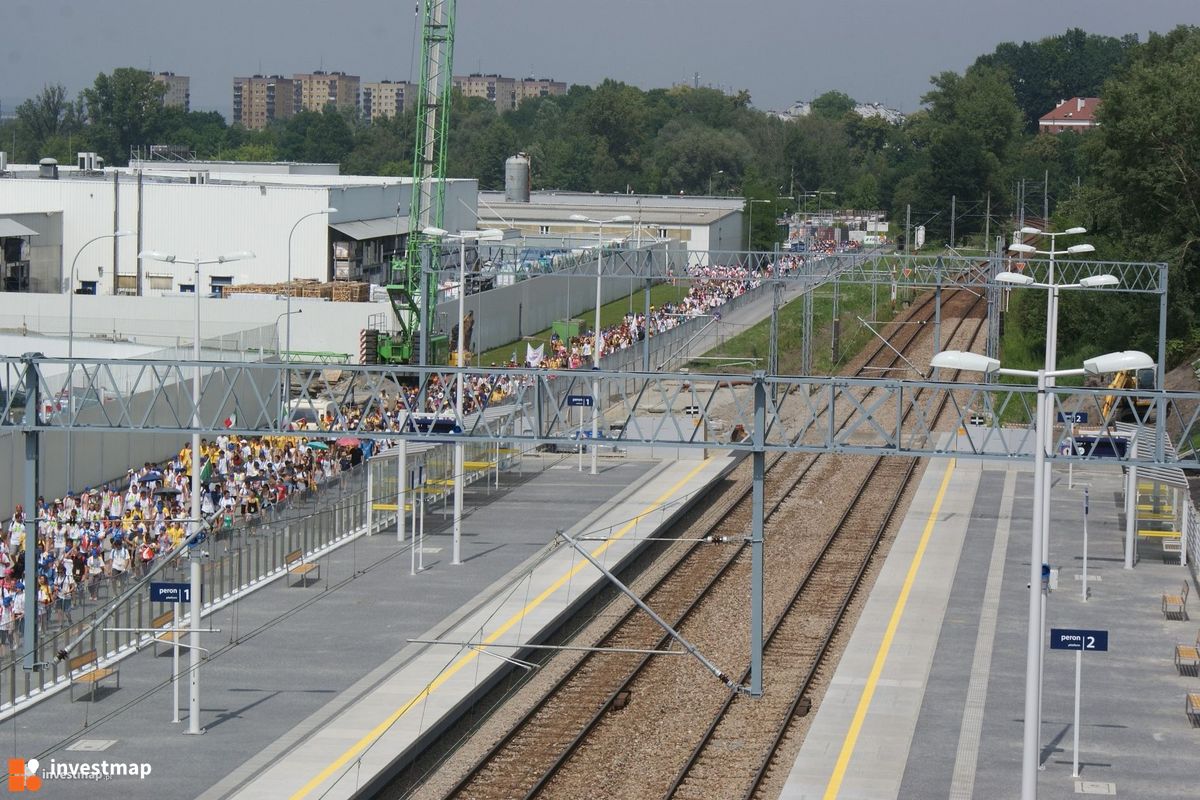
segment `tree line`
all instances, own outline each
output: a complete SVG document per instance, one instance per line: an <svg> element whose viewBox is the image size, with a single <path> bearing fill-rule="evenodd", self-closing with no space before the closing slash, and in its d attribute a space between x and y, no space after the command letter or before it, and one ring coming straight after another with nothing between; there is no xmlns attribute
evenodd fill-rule
<svg viewBox="0 0 1200 800"><path fill-rule="evenodd" d="M934 75L920 108L898 125L853 113L854 100L838 91L814 99L810 115L786 121L753 108L749 94L685 87L645 90L609 79L595 87L575 85L563 96L534 98L501 115L485 100L454 95L447 169L451 176L476 177L482 189L502 188L505 158L521 150L531 157L533 187L607 193L721 194L772 202L777 213L805 207L805 199L846 208L882 208L901 232L907 216L925 227L928 241L981 244L990 217L992 234L1017 212L1018 183L1029 178L1028 210L1041 212L1043 192L1054 218L1086 226L1101 258L1168 262L1171 266L1170 338L1178 357L1200 346L1194 335L1200 272L1200 28L1182 26L1166 34L1113 38L1073 29L1035 42L1003 43L962 71ZM151 144L186 145L201 159L336 161L347 174L410 175L416 123L411 113L369 124L337 109L302 112L258 132L227 124L221 114L163 107L164 87L143 70L118 68L72 98L58 85L23 103L0 131L0 142L13 144L13 161L51 156L70 161L77 150L95 150L110 164L126 164L131 148ZM1081 327L1080 335L1130 346L1151 343L1158 333L1145 299L1115 296L1103 303L1104 330ZM1078 135L1037 135L1037 120L1063 98L1100 96L1100 128ZM768 249L779 234L772 213L754 214L753 244ZM1038 303L1023 303L1020 310L1034 326Z"/></svg>

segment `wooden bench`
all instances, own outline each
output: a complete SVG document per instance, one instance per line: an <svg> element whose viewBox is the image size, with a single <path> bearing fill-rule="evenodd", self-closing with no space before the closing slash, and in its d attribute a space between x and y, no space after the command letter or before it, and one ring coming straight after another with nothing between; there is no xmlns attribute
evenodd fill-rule
<svg viewBox="0 0 1200 800"><path fill-rule="evenodd" d="M187 634L186 630L175 630L172 626L174 622L174 611L170 610L152 619L150 628L162 628L167 630L153 634L153 638L156 644L156 656L172 650L161 650L157 648L158 644L174 645L177 639L181 640Z"/></svg>
<svg viewBox="0 0 1200 800"><path fill-rule="evenodd" d="M1191 644L1179 644L1175 645L1174 661L1178 671L1182 675L1200 675L1200 631L1198 631L1195 642Z"/></svg>
<svg viewBox="0 0 1200 800"><path fill-rule="evenodd" d="M1179 594L1173 594L1165 591L1162 595L1162 611L1165 617L1170 618L1175 615L1184 620L1188 619L1186 604L1190 590L1190 584L1185 580L1182 584Z"/></svg>
<svg viewBox="0 0 1200 800"><path fill-rule="evenodd" d="M319 562L305 562L303 559L303 550L297 549L285 555L285 570L287 574L300 576L302 583L306 586L308 582L308 577L309 573L315 573L314 577L315 581L320 579L319 572L320 568Z"/></svg>
<svg viewBox="0 0 1200 800"><path fill-rule="evenodd" d="M68 660L68 671L70 678L70 699L74 701L74 686L79 683L91 684L91 700L94 701L96 688L100 681L110 676L116 676L116 688L119 689L119 670L115 668L104 668L97 666L97 653L94 649ZM78 675L73 674L77 671L85 669L90 665L94 668Z"/></svg>
<svg viewBox="0 0 1200 800"><path fill-rule="evenodd" d="M1185 709L1188 718L1193 727L1200 727L1200 693L1187 693Z"/></svg>

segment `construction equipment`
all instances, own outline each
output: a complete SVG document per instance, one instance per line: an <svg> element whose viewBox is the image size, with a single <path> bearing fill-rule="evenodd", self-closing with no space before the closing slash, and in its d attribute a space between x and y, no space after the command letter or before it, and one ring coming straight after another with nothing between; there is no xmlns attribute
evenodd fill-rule
<svg viewBox="0 0 1200 800"><path fill-rule="evenodd" d="M1121 402L1127 399L1114 394L1105 396L1102 406L1102 418L1105 424L1118 420L1137 418L1144 419L1150 406L1150 399L1144 397L1132 398L1133 403ZM1116 373L1108 388L1118 390L1155 390L1156 371L1153 367L1134 371L1128 370Z"/></svg>
<svg viewBox="0 0 1200 800"><path fill-rule="evenodd" d="M455 0L421 0L422 62L416 107L417 131L413 162L413 182L407 245L403 256L392 261L386 290L395 315L397 331L387 331L373 325L363 335L363 363L415 364L424 361L428 363L445 363L449 349L448 336L433 331L436 305L434 279L436 264L422 265L422 255L430 251L431 240L423 234L424 230L443 226L448 123L451 100L453 43L455 27Z"/></svg>

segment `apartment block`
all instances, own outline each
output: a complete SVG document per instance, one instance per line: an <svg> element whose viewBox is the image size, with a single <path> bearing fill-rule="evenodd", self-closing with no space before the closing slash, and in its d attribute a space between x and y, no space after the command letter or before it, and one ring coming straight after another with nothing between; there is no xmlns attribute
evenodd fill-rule
<svg viewBox="0 0 1200 800"><path fill-rule="evenodd" d="M567 91L567 83L547 78L525 78L517 83L517 105L529 98L561 95L565 95Z"/></svg>
<svg viewBox="0 0 1200 800"><path fill-rule="evenodd" d="M154 80L165 85L167 89L163 99L164 106L182 108L184 112L190 112L190 77L178 75L172 72L160 72L153 75Z"/></svg>
<svg viewBox="0 0 1200 800"><path fill-rule="evenodd" d="M526 98L566 94L567 84L549 79L528 78L519 80L495 74L472 73L466 76L457 76L453 78L453 87L467 97L479 97L491 101L500 113L513 110Z"/></svg>
<svg viewBox="0 0 1200 800"><path fill-rule="evenodd" d="M343 72L316 71L311 73L298 73L293 76L294 104L295 110L323 111L327 105L332 104L340 111L357 111L360 107L360 77L349 75Z"/></svg>
<svg viewBox="0 0 1200 800"><path fill-rule="evenodd" d="M463 96L484 98L495 105L497 111L501 113L515 109L517 105L516 80L495 74L473 73L467 76L457 76L453 78L453 87L461 92Z"/></svg>
<svg viewBox="0 0 1200 800"><path fill-rule="evenodd" d="M249 129L262 129L275 119L287 119L293 115L295 107L295 87L292 79L277 75L271 76L256 75L248 77L236 77L233 83L233 122Z"/></svg>
<svg viewBox="0 0 1200 800"><path fill-rule="evenodd" d="M361 85L361 105L363 118L372 122L378 119L397 116L415 107L418 88L416 84L384 80L379 82L366 82Z"/></svg>

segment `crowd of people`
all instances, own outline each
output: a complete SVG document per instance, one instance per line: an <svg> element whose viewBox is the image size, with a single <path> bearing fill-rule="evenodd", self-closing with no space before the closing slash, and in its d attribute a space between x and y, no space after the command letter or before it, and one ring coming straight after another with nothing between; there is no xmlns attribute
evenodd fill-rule
<svg viewBox="0 0 1200 800"><path fill-rule="evenodd" d="M804 263L802 257L788 257L760 271L740 266L713 265L688 267L689 288L685 296L678 301L650 307L650 315L632 310L619 322L603 328L598 338L594 331L564 341L556 332L552 335L548 350L537 363L527 360L523 366L551 369L578 369L592 367L595 346L599 346L601 355L633 346L644 339L674 328L693 318L709 315L719 319L721 306L759 286L775 270L792 272Z"/></svg>
<svg viewBox="0 0 1200 800"><path fill-rule="evenodd" d="M0 646L15 648L19 643L23 621L31 606L36 608L40 623L72 625L74 611L81 603L116 597L130 580L143 577L157 560L174 551L184 541L191 514L191 471L195 462L189 443L169 462L129 470L123 480L51 501L40 497L32 514L20 504L0 531ZM259 520L263 511L297 496L307 496L363 458L363 443L356 446L333 446L301 436L242 437L225 435L202 440L199 464L201 483L200 512L218 535L239 522ZM36 587L26 587L24 555L33 519L37 519Z"/></svg>

